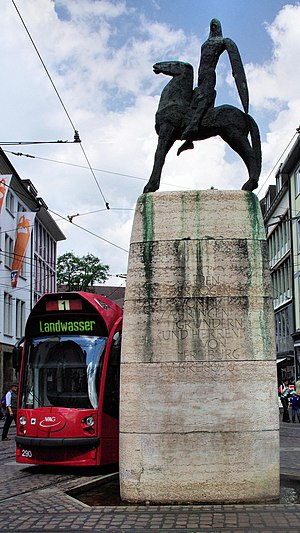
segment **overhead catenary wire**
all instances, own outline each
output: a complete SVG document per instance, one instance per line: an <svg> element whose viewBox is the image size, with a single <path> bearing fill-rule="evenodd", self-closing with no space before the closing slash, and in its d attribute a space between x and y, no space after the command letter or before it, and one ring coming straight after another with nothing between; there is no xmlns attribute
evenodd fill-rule
<svg viewBox="0 0 300 533"><path fill-rule="evenodd" d="M110 293L106 295L106 297L112 299L112 297L119 289L124 287L125 286L125 282L122 282L122 284L120 286L114 287Z"/></svg>
<svg viewBox="0 0 300 533"><path fill-rule="evenodd" d="M65 217L61 215L50 209L48 209L49 211L50 212L73 225L99 239L129 254L129 250L126 249L112 242L83 227L69 220L68 217Z"/></svg>
<svg viewBox="0 0 300 533"><path fill-rule="evenodd" d="M9 295L11 296L13 301L20 298L16 298L18 292L23 291L24 291L30 294L31 292L30 284L26 284L25 286L13 288L13 295ZM125 282L122 282L122 284L118 286L113 288L111 292L106 296L110 299L116 291L124 287ZM10 290L12 289L10 284L6 283L0 282L0 287L2 287L5 291L5 289ZM48 278L52 276L52 274L46 274L40 281L45 282ZM1 294L0 299L0 303L3 303L4 299ZM115 275L111 274L108 274L109 277L113 277ZM36 293L41 294L40 291L35 291ZM26 303L26 300L21 300L21 298L19 299L25 303ZM8 305L12 305L12 304L8 302ZM94 293L97 294L99 293Z"/></svg>
<svg viewBox="0 0 300 533"><path fill-rule="evenodd" d="M55 221L57 222L60 220L64 220L68 222L73 224L73 225L99 239L115 247L116 247L125 252L128 253L127 249L123 248L116 244L87 229L79 225L74 223L70 220L68 216L66 217L57 213L50 209L48 209L50 213L51 212L53 213L59 218ZM2 230L1 229L0 234L5 234L14 233L16 232L16 228L12 228L14 229L10 229ZM0 249L0 253L4 253L5 252ZM33 224L28 227L34 227L34 224Z"/></svg>
<svg viewBox="0 0 300 533"><path fill-rule="evenodd" d="M15 2L15 0L11 0L16 10L25 30L38 56L41 62L50 82L68 118L70 123L71 124L74 131L76 130L75 126L67 109L57 89L47 68L35 43L30 33L20 12Z"/></svg>
<svg viewBox="0 0 300 533"><path fill-rule="evenodd" d="M87 164L91 172L97 187L101 195L107 209L111 208L106 200L96 176L93 170L85 150L79 137L78 129L76 128L66 107L54 83L50 74L32 37L18 8L14 0L12 2L20 19L25 30L35 50L42 65L53 88L67 117L73 129L74 133L74 141L79 143L83 154Z"/></svg>
<svg viewBox="0 0 300 533"><path fill-rule="evenodd" d="M30 154L25 154L21 152L16 152L8 150L3 150L5 153L9 153L16 156L23 156L29 158L45 161L61 164L65 165L85 169L89 168L84 165L73 163L64 161L56 160L55 159L42 157ZM147 181L147 178L140 177L133 175L118 172L105 169L101 169L93 167L94 171L125 177L142 181Z"/></svg>
<svg viewBox="0 0 300 533"><path fill-rule="evenodd" d="M6 288L9 290L13 290L13 294L15 295L18 292L22 291L31 292L30 283L26 284L23 286L21 286L13 288L11 286L9 283L2 283L1 281L0 286L1 287ZM49 278L54 276L54 274L52 273L48 273L41 277L41 281L44 282ZM40 291L34 291L37 293L41 294ZM0 300L1 302L1 297Z"/></svg>
<svg viewBox="0 0 300 533"><path fill-rule="evenodd" d="M125 285L125 281L118 286L113 288L111 293L109 293L106 297L111 298L116 291L121 288ZM17 291L24 290L30 292L30 288L29 290L30 285L29 284L22 287L18 287L14 288L14 295ZM4 283L0 281L0 287L11 289L11 287L9 283ZM44 281L56 274L52 273L50 273L46 274L42 279L42 281ZM281 293L279 290L274 287L273 288L273 293L280 295ZM108 274L108 277L119 277L118 275L110 274ZM292 266L290 266L286 269L291 272L292 270ZM296 264L297 267L300 264ZM0 279L2 278L1 276ZM1 302L1 297L0 300Z"/></svg>
<svg viewBox="0 0 300 533"><path fill-rule="evenodd" d="M73 219L76 217L80 216L84 216L101 212L106 211L106 209L98 209L100 210L95 210L87 212L82 213L78 213L71 215L67 215L68 220L73 223ZM119 210L124 211L134 211L134 209L132 208L110 208L111 211L115 210L115 211Z"/></svg>
<svg viewBox="0 0 300 533"><path fill-rule="evenodd" d="M112 242L77 224L72 221L75 216L81 216L89 214L96 212L107 211L104 209L102 209L85 213L78 213L74 215L68 215L65 217L49 209L49 211L55 214L58 218L58 221L62 219L70 223L88 233L120 249L128 254L128 250L127 250ZM299 133L297 130L293 137L278 160L279 161L290 145L293 141L294 137ZM0 233L7 233L15 231L15 229L11 229L9 230L4 230L0 231ZM18 191L16 191L11 185L8 187L18 194L19 197L23 195ZM123 209L124 208L111 208L111 210L132 210L127 208ZM118 174L120 173L115 173L111 171L106 171L99 169L94 169L114 174ZM82 166L70 163L64 163L64 164L77 166L81 167ZM137 179L144 179L128 175L128 177L133 177ZM63 163L63 162L52 160L48 160L59 163ZM273 166L273 170L278 163L278 162ZM23 196L27 198L24 193ZM41 159L46 159L44 158L38 158ZM27 154L28 158L30 156ZM272 171L268 174L270 175Z"/></svg>
<svg viewBox="0 0 300 533"><path fill-rule="evenodd" d="M16 156L23 156L29 158L46 161L65 165L79 168L88 169L86 166L74 163L56 160L54 159L37 156L30 154L25 154L21 152L17 152L6 150L2 150L6 153L9 153ZM145 182L148 181L148 178L118 172L105 169L102 169L93 167L94 172L100 172L112 175L143 181ZM170 186L179 188L185 190L190 190L192 189L181 185L174 184L164 181L164 184Z"/></svg>
<svg viewBox="0 0 300 533"><path fill-rule="evenodd" d="M60 220L64 220L72 224L82 230L112 245L128 253L128 250L127 250L112 242L77 224L73 223L73 218L76 216L80 216L106 211L105 209L102 209L89 212L80 214L63 216L50 209L48 210L58 217L57 222ZM11 233L16 232L16 227L11 229L1 229L0 234ZM11 185L7 186L7 187L17 193L19 197L23 197L27 199L27 197L20 192L15 190ZM123 208L113 208L110 210L123 210ZM127 210L133 210L132 208Z"/></svg>
<svg viewBox="0 0 300 533"><path fill-rule="evenodd" d="M88 168L92 174L96 184L105 204L106 209L110 209L110 206L103 194L101 187L95 174L95 169L91 165L85 150L81 142L80 141L78 131L55 85L47 67L36 45L14 0L12 2L20 19L27 34L33 46L53 88L74 131L74 141L79 142ZM268 180L281 159L293 141L295 137L299 132L297 131L294 135L281 155L258 190L258 195ZM81 216L89 213L78 213L74 215L68 215L68 221L85 231L89 231L73 222L74 217ZM128 251L124 249L99 236L97 237L127 252ZM118 175L125 175L123 174L99 169L100 171ZM46 142L51 142L55 143L62 142L70 142L68 141L43 141ZM134 176L126 175L129 177L136 179L144 179ZM36 142L36 144L43 143L41 142ZM27 157L31 157L30 155L26 155ZM92 235L97 235L91 232Z"/></svg>
<svg viewBox="0 0 300 533"><path fill-rule="evenodd" d="M1 146L6 145L4 146L13 145L31 145L50 144L62 144L73 143L76 141L60 140L55 140L51 141L4 141L0 141L0 144Z"/></svg>
<svg viewBox="0 0 300 533"><path fill-rule="evenodd" d="M63 108L74 131L76 138L76 134L79 138L78 130L76 130L75 126L67 109L53 81L51 76L31 35L19 10L16 4L15 0L11 0L29 38L37 54L55 92ZM106 200L96 176L81 142L80 143L81 149L89 169L92 174L95 181L97 187L102 197L106 207L106 209L110 209L110 205ZM271 175L283 155L293 140L296 134L300 132L298 127L297 133L295 133L292 139L284 151L267 176L257 193L259 194Z"/></svg>
<svg viewBox="0 0 300 533"><path fill-rule="evenodd" d="M29 158L33 158L37 159L65 165L72 166L79 168L89 168L79 164L61 161L53 159L40 157L30 154L24 154L21 152L15 152L7 150L3 150L7 153L10 153L16 156L23 156ZM282 158L294 140L296 136L300 134L300 128L297 128L296 131L281 154L263 182L257 192L257 196L259 194L271 176L275 169L279 164ZM109 174L127 177L127 178L139 180L143 181L147 181L147 178L140 177L108 170L106 169L93 168L93 171L106 173ZM166 185L178 187L178 185L173 184L165 182L165 186ZM182 189L187 190L191 189L183 186L179 186Z"/></svg>
<svg viewBox="0 0 300 533"><path fill-rule="evenodd" d="M119 249L128 253L127 249L123 248L116 244L83 227L79 225L72 222L68 216L66 217L57 213L52 210L48 208L48 211L54 214L59 218L55 221L57 222L63 219L64 220L68 222L82 230L98 238L115 247L119 248ZM22 197L28 199L28 197L15 189L15 188L10 185L6 185L6 187L14 191L18 196L18 197ZM16 228L12 228L4 230L1 228L0 234L4 234L6 233L8 234L16 231ZM30 226L34 228L34 224ZM39 210L38 208L37 213Z"/></svg>

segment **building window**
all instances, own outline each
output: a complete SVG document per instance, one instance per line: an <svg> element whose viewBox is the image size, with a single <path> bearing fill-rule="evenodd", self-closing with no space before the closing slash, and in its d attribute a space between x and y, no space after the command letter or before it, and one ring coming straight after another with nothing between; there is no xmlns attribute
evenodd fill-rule
<svg viewBox="0 0 300 533"><path fill-rule="evenodd" d="M6 196L6 207L9 212L14 216L14 197L10 190L8 190Z"/></svg>
<svg viewBox="0 0 300 533"><path fill-rule="evenodd" d="M297 246L297 252L299 255L300 251L300 219L298 219L297 222L296 230ZM299 215L300 214L297 214L297 218Z"/></svg>
<svg viewBox="0 0 300 533"><path fill-rule="evenodd" d="M7 335L12 336L12 297L9 293L4 293L4 334Z"/></svg>
<svg viewBox="0 0 300 533"><path fill-rule="evenodd" d="M277 262L280 261L289 250L290 248L290 240L289 227L287 219L282 219L273 231L268 240L269 260L271 268L274 267ZM298 244L299 254L300 252L300 219L299 224L297 228Z"/></svg>
<svg viewBox="0 0 300 533"><path fill-rule="evenodd" d="M279 306L288 301L291 297L291 269L290 258L288 258L283 264L272 273L272 277L273 297L274 308Z"/></svg>
<svg viewBox="0 0 300 533"><path fill-rule="evenodd" d="M24 208L20 202L18 202L17 208L17 212L20 213L20 212L24 212L26 211L25 206Z"/></svg>
<svg viewBox="0 0 300 533"><path fill-rule="evenodd" d="M5 266L9 268L11 268L14 252L14 243L12 238L7 234L5 234Z"/></svg>
<svg viewBox="0 0 300 533"><path fill-rule="evenodd" d="M282 174L278 174L276 177L276 194L278 194L282 188Z"/></svg>
<svg viewBox="0 0 300 533"><path fill-rule="evenodd" d="M20 277L22 277L26 279L26 256L25 256L23 261L20 273Z"/></svg>
<svg viewBox="0 0 300 533"><path fill-rule="evenodd" d="M25 316L25 302L21 300L17 299L16 302L16 336L17 338L21 338L24 334Z"/></svg>
<svg viewBox="0 0 300 533"><path fill-rule="evenodd" d="M56 242L42 225L36 221L35 226L35 233L34 244L35 248L34 253L34 285L36 293L40 295L49 292L53 292L57 289L55 285L56 279L55 275L56 263Z"/></svg>
<svg viewBox="0 0 300 533"><path fill-rule="evenodd" d="M43 235L42 227L43 226L39 225L39 247L37 251L37 252L40 256L42 255L43 245L42 235Z"/></svg>
<svg viewBox="0 0 300 533"><path fill-rule="evenodd" d="M39 236L38 225L38 223L35 219L34 232L34 250L37 254L38 252L38 248L39 244L38 240Z"/></svg>
<svg viewBox="0 0 300 533"><path fill-rule="evenodd" d="M293 350L293 341L290 335L291 330L290 325L290 317L289 313L291 312L291 308L286 307L286 308L279 311L275 313L275 324L277 353L278 352L280 353L288 351Z"/></svg>
<svg viewBox="0 0 300 533"><path fill-rule="evenodd" d="M298 167L295 173L295 197L297 197L300 193L300 167Z"/></svg>

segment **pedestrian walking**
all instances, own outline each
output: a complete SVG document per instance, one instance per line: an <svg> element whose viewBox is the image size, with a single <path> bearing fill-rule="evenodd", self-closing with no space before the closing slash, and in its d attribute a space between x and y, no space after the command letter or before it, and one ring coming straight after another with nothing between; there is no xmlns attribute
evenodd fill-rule
<svg viewBox="0 0 300 533"><path fill-rule="evenodd" d="M10 390L6 393L6 413L5 420L2 433L2 441L6 441L9 440L8 436L8 432L12 422L14 420L16 425L17 407L17 397L18 385L17 383L13 383Z"/></svg>
<svg viewBox="0 0 300 533"><path fill-rule="evenodd" d="M289 399L288 401L289 394L289 390L288 385L289 381L288 378L285 378L279 388L280 397L283 409L283 417L282 421L285 422L289 423L290 422L290 418L288 409L288 405Z"/></svg>
<svg viewBox="0 0 300 533"><path fill-rule="evenodd" d="M300 422L300 418L299 401L299 397L294 390L291 393L291 398L292 398L291 402L292 412L292 422L295 423L296 421L296 414L297 416L298 422Z"/></svg>

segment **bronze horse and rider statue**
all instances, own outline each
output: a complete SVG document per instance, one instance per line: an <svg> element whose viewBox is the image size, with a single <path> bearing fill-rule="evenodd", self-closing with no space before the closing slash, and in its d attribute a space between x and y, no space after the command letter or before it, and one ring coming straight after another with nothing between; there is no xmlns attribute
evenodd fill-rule
<svg viewBox="0 0 300 533"><path fill-rule="evenodd" d="M219 135L242 159L247 167L249 178L242 187L243 190L252 191L258 187L258 182L261 170L261 145L259 131L256 123L252 117L248 114L249 100L246 77L240 55L236 45L230 38L223 38L221 24L217 19L213 19L210 24L210 32L209 37L201 47L201 55L198 73L198 86L193 89L194 72L191 64L179 61L165 61L156 63L153 68L156 74L161 73L173 77L163 90L155 117L155 128L158 135L158 143L155 155L153 169L149 180L144 189L144 193L153 192L159 189L162 170L166 156L176 140L184 141L177 151L178 156L183 150L194 149L194 141L203 140ZM233 74L244 111L230 105L222 105L214 108L216 94L215 88L216 82L216 67L221 54L226 50L228 54Z"/></svg>

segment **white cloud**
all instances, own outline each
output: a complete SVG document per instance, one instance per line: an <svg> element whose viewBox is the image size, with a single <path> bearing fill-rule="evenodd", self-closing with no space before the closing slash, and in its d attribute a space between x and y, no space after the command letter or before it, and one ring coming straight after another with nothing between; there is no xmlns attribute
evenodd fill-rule
<svg viewBox="0 0 300 533"><path fill-rule="evenodd" d="M257 116L261 118L261 122L269 121L265 129L266 139L263 143L263 154L264 170L260 183L264 183L275 165L275 170L287 145L293 136L300 122L300 99L299 95L300 77L300 71L297 66L300 53L299 27L300 23L300 4L286 5L280 10L272 24L265 27L272 41L273 47L273 53L268 62L259 65L251 64L246 66L248 81L251 88L251 103ZM270 175L274 178L274 170ZM266 184L270 184L269 178Z"/></svg>

